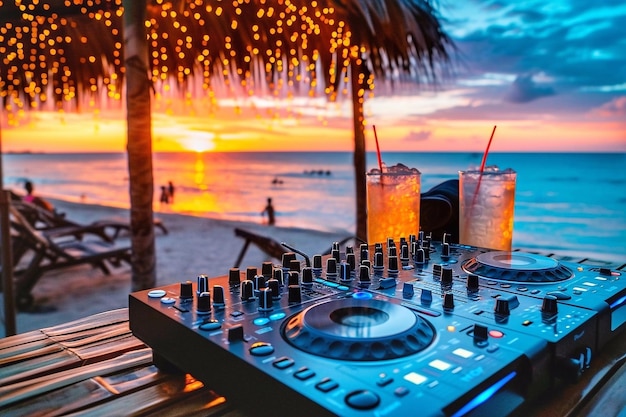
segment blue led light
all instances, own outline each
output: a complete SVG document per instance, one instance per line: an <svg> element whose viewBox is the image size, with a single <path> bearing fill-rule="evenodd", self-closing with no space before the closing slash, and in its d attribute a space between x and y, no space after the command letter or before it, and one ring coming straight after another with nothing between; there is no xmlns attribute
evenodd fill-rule
<svg viewBox="0 0 626 417"><path fill-rule="evenodd" d="M287 315L283 312L277 312L279 313L274 313L269 316L269 319L273 321L284 319L283 318Z"/></svg>
<svg viewBox="0 0 626 417"><path fill-rule="evenodd" d="M610 309L613 309L620 306L626 302L626 295L618 299L610 304Z"/></svg>
<svg viewBox="0 0 626 417"><path fill-rule="evenodd" d="M253 322L255 325L260 326L266 325L270 320L267 318L256 318L258 319L254 319Z"/></svg>
<svg viewBox="0 0 626 417"><path fill-rule="evenodd" d="M353 299L364 300L372 299L373 295L371 293L363 292L357 292L352 295Z"/></svg>
<svg viewBox="0 0 626 417"><path fill-rule="evenodd" d="M490 399L493 395L505 385L516 376L517 372L513 371L502 379L483 391L462 407L462 408L452 415L452 417L460 417L465 415L480 405L484 403Z"/></svg>

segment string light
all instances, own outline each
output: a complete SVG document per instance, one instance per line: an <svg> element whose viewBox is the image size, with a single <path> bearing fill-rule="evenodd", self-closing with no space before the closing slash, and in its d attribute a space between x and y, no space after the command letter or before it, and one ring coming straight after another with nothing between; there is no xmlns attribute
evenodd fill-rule
<svg viewBox="0 0 626 417"><path fill-rule="evenodd" d="M213 106L217 101L214 89L224 85L228 94L249 98L263 81L271 96L292 98L299 83L308 82L308 95L326 94L332 101L350 95L348 66L357 65L360 69L358 98L363 101L366 91L373 95L375 74L384 75L381 68L402 70L422 52L407 35L404 50L397 51L371 47L381 40L367 37L376 29L384 37L387 29L371 15L368 30L359 27L360 38L356 40L344 17L338 14L331 0L284 0L271 3L265 0L236 0L218 2L207 0L149 0L145 25L149 49L150 77L156 92L155 99L170 98L179 93L186 103L203 98ZM122 0L64 0L62 7L58 1L42 0L8 2L0 0L0 15L6 18L0 24L0 97L13 118L28 107L39 107L49 101L58 109L80 98L96 109L103 89L109 99L120 100L125 73L122 36L123 14ZM192 84L196 90L187 91Z"/></svg>

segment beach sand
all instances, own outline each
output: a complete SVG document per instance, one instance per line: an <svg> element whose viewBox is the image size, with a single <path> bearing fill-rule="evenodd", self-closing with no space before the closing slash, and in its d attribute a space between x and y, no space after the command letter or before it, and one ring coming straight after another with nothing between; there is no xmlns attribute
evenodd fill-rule
<svg viewBox="0 0 626 417"><path fill-rule="evenodd" d="M199 273L212 277L226 275L235 262L245 242L233 233L236 227L269 237L280 242L285 242L311 256L328 250L332 243L347 236L310 230L280 227L280 218L277 219L278 226L265 226L260 215L258 224L226 221L168 213L154 213L168 229L168 235L155 228L157 261L157 286L190 280L195 281ZM117 268L111 268L111 275L105 275L100 270L84 265L46 273L39 281L33 290L33 295L41 311L31 313L17 312L16 325L18 334L67 322L94 314L127 306L131 283L130 265L123 264ZM66 213L67 218L80 223L109 219L128 221L129 210L123 209L53 200L57 210ZM262 262L271 259L251 243L240 266L242 270L249 266L261 267ZM0 302L2 321L0 328L0 337L5 336L3 293Z"/></svg>

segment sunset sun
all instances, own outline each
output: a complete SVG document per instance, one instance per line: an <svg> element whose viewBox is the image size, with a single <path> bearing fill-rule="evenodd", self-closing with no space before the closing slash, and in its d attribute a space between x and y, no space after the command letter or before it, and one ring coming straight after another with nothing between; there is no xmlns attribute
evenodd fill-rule
<svg viewBox="0 0 626 417"><path fill-rule="evenodd" d="M215 147L214 139L215 135L213 133L196 131L194 132L190 132L186 137L178 139L178 140L184 148L190 151L197 152L199 153L213 150Z"/></svg>

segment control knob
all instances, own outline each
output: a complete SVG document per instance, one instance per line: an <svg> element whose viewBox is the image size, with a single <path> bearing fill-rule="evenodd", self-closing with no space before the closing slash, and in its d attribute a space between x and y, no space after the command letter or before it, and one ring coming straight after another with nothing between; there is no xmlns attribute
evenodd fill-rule
<svg viewBox="0 0 626 417"><path fill-rule="evenodd" d="M205 275L199 275L197 278L197 287L196 292L199 296L200 293L207 292L208 290L208 277Z"/></svg>
<svg viewBox="0 0 626 417"><path fill-rule="evenodd" d="M509 300L507 299L502 298L498 298L495 305L494 312L496 315L505 316L509 316L510 314L510 309Z"/></svg>
<svg viewBox="0 0 626 417"><path fill-rule="evenodd" d="M214 285L213 288L213 306L219 309L219 308L223 308L225 305L224 289L222 286L218 285Z"/></svg>
<svg viewBox="0 0 626 417"><path fill-rule="evenodd" d="M401 251L400 260L403 267L404 267L408 266L410 259L409 252L409 248L408 244L405 244L401 246Z"/></svg>
<svg viewBox="0 0 626 417"><path fill-rule="evenodd" d="M308 285L308 286L312 285L313 281L313 272L311 267L304 267L302 270L302 276L301 280L303 285Z"/></svg>
<svg viewBox="0 0 626 417"><path fill-rule="evenodd" d="M289 286L294 285L299 285L299 283L300 277L298 272L294 271L290 271L288 277L288 281L287 285Z"/></svg>
<svg viewBox="0 0 626 417"><path fill-rule="evenodd" d="M419 248L415 250L414 259L415 264L420 265L424 264L426 259L424 250L423 248Z"/></svg>
<svg viewBox="0 0 626 417"><path fill-rule="evenodd" d="M299 261L295 259L291 260L288 266L289 266L289 270L292 271L300 272L301 270L301 265L300 261Z"/></svg>
<svg viewBox="0 0 626 417"><path fill-rule="evenodd" d="M420 300L423 305L430 305L432 302L433 297L432 296L432 291L427 289L422 289L420 297Z"/></svg>
<svg viewBox="0 0 626 417"><path fill-rule="evenodd" d="M230 286L236 286L240 284L240 272L239 268L230 268L229 271L229 277L228 281Z"/></svg>
<svg viewBox="0 0 626 417"><path fill-rule="evenodd" d="M250 280L244 280L241 284L241 294L240 296L242 301L247 301L255 298L254 295L254 289L253 282Z"/></svg>
<svg viewBox="0 0 626 417"><path fill-rule="evenodd" d="M351 275L351 270L350 265L344 262L343 262L338 266L340 266L339 271L339 280L344 283L350 282L352 278Z"/></svg>
<svg viewBox="0 0 626 417"><path fill-rule="evenodd" d="M193 299L193 289L192 282L190 281L180 282L180 298L181 302L188 302Z"/></svg>
<svg viewBox="0 0 626 417"><path fill-rule="evenodd" d="M331 257L327 259L327 260L326 272L327 278L335 280L338 274L337 267L337 262L335 258Z"/></svg>
<svg viewBox="0 0 626 417"><path fill-rule="evenodd" d="M268 279L272 278L273 272L274 267L272 262L267 261L262 263L261 274L267 279Z"/></svg>
<svg viewBox="0 0 626 417"><path fill-rule="evenodd" d="M356 257L354 253L347 253L346 256L346 262L349 266L350 267L350 271L355 271L356 269Z"/></svg>
<svg viewBox="0 0 626 417"><path fill-rule="evenodd" d="M478 275L474 274L469 274L467 278L467 290L471 292L473 292L478 291L479 287L479 279Z"/></svg>
<svg viewBox="0 0 626 417"><path fill-rule="evenodd" d="M487 344L488 338L488 329L485 325L475 324L473 330L473 340L475 344L479 346L483 346Z"/></svg>
<svg viewBox="0 0 626 417"><path fill-rule="evenodd" d="M446 293L444 294L443 303L443 309L446 310L453 310L455 305L454 302L454 297L452 293Z"/></svg>
<svg viewBox="0 0 626 417"><path fill-rule="evenodd" d="M380 270L384 269L384 265L383 256L382 252L375 252L374 257L373 269L376 270Z"/></svg>
<svg viewBox="0 0 626 417"><path fill-rule="evenodd" d="M441 258L444 260L446 260L450 258L450 248L448 243L443 243L441 247Z"/></svg>
<svg viewBox="0 0 626 417"><path fill-rule="evenodd" d="M254 288L256 291L260 291L262 289L266 287L266 280L265 276L261 275L256 275L253 279Z"/></svg>
<svg viewBox="0 0 626 417"><path fill-rule="evenodd" d="M552 316L557 314L558 312L558 308L557 299L555 296L551 295L546 295L543 299L541 309L542 314L543 314L547 316Z"/></svg>
<svg viewBox="0 0 626 417"><path fill-rule="evenodd" d="M409 282L405 282L403 285L403 289L402 292L403 298L409 299L413 297L414 295L414 288L413 284Z"/></svg>
<svg viewBox="0 0 626 417"><path fill-rule="evenodd" d="M272 297L275 301L276 300L280 298L280 286L278 280L272 278L272 279L268 280L267 283L267 288L271 291Z"/></svg>
<svg viewBox="0 0 626 417"><path fill-rule="evenodd" d="M284 284L284 277L283 270L280 268L275 268L273 272L273 278L279 282L279 286L281 286L281 288Z"/></svg>
<svg viewBox="0 0 626 417"><path fill-rule="evenodd" d="M264 288L259 291L258 311L269 311L273 309L273 304L272 291L268 288Z"/></svg>
<svg viewBox="0 0 626 417"><path fill-rule="evenodd" d="M283 268L289 268L291 260L296 260L296 254L293 252L284 252L282 256L282 264Z"/></svg>
<svg viewBox="0 0 626 417"><path fill-rule="evenodd" d="M369 249L367 244L361 244L360 247L360 261L368 260L369 258Z"/></svg>
<svg viewBox="0 0 626 417"><path fill-rule="evenodd" d="M313 256L313 269L317 271L321 271L323 263L322 262L322 255L317 254Z"/></svg>
<svg viewBox="0 0 626 417"><path fill-rule="evenodd" d="M390 255L388 258L388 273L391 274L396 274L399 272L399 268L398 259L397 255Z"/></svg>
<svg viewBox="0 0 626 417"><path fill-rule="evenodd" d="M361 265L359 271L359 281L363 284L369 285L370 281L370 271L369 266L365 265Z"/></svg>
<svg viewBox="0 0 626 417"><path fill-rule="evenodd" d="M444 267L441 271L441 285L445 287L451 287L453 284L453 272L452 268L448 267Z"/></svg>
<svg viewBox="0 0 626 417"><path fill-rule="evenodd" d="M205 291L199 294L197 299L197 303L196 310L198 314L205 314L210 313L211 309L211 298L210 293Z"/></svg>
<svg viewBox="0 0 626 417"><path fill-rule="evenodd" d="M246 272L246 279L252 281L254 280L254 278L257 274L257 268L255 267L247 267Z"/></svg>
<svg viewBox="0 0 626 417"><path fill-rule="evenodd" d="M298 285L289 285L288 288L288 302L291 303L300 303L301 301L301 295L300 286Z"/></svg>

